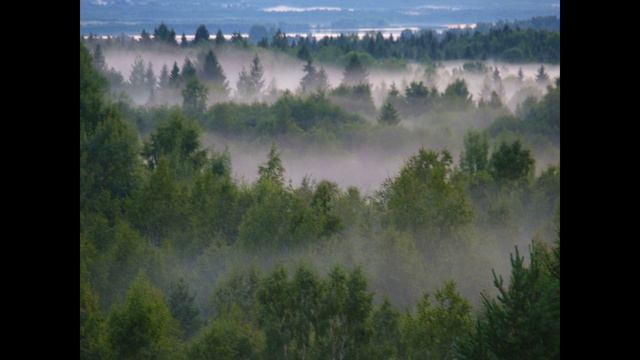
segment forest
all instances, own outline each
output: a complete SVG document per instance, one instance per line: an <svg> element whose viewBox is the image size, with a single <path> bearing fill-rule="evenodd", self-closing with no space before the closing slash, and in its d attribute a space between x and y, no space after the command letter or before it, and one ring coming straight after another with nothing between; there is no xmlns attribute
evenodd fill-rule
<svg viewBox="0 0 640 360"><path fill-rule="evenodd" d="M407 33L396 39L373 35L361 39L346 35L317 41L277 34L253 43L236 34L230 40L201 26L192 41L177 42L175 31L161 23L151 34L144 31L140 39L83 37L80 41L80 351L82 359L560 359L560 113L559 32L504 27L476 33Z"/></svg>

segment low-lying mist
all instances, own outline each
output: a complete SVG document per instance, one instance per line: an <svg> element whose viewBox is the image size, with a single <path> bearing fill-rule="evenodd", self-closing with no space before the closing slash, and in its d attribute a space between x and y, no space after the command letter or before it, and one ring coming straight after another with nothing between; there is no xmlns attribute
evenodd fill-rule
<svg viewBox="0 0 640 360"><path fill-rule="evenodd" d="M546 87L535 81L537 70L543 65L550 79L560 76L560 65L549 64L517 64L491 61L483 62L487 68L487 73L476 73L463 70L464 60L438 62L432 81L427 81L428 86L435 86L439 92L443 92L447 86L457 79L464 79L475 102L482 97L484 84L491 79L494 69L497 68L503 84L503 93L499 95L512 112L529 95L540 97L546 92ZM249 50L227 47L215 51L231 90L235 93L239 74L243 68L248 69L255 53L259 56L264 67L265 90L274 85L279 90L287 90L296 92L299 88L305 62L286 54L263 49ZM147 65L150 61L157 77L160 73L165 64L170 71L175 61L181 68L186 56L194 62L205 51L194 49L169 49L161 51L140 50L105 49L104 53L107 67L116 69L127 82L136 57L141 57ZM392 83L402 92L411 81L426 81L425 67L416 63L409 63L404 71L391 71L376 67L368 69L373 99L376 107L381 107ZM336 87L342 82L344 69L331 65L319 63L315 66L324 66L331 87ZM147 98L133 99L139 105L144 105ZM518 81L518 74L521 69L524 81ZM181 103L181 97L171 103Z"/></svg>

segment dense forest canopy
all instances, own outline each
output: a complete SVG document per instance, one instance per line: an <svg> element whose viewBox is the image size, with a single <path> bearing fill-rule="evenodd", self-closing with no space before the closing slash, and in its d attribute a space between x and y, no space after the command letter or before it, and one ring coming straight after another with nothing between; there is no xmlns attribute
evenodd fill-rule
<svg viewBox="0 0 640 360"><path fill-rule="evenodd" d="M549 67L559 60L559 33L508 28L432 39L428 32L393 39L339 37L316 42L297 39L295 44L281 33L255 46L238 37L228 41L201 27L194 43L174 41L175 31L163 23L139 42L123 44L116 40L80 39L80 338L81 359L190 358L259 359L555 359L559 358L559 293L560 143L559 76L549 75ZM355 175L344 159L367 152L371 173L386 171L366 188L325 177L298 176L293 156L298 156L302 167L323 154L346 177ZM414 60L407 82L376 83L376 67L395 59ZM274 69L278 60L300 67L295 89L278 89ZM238 148L257 159L250 178L239 177L234 168L243 166ZM128 77L113 68L121 54L130 54ZM511 64L509 71L485 57L514 61L536 60L536 64ZM398 158L396 171L387 172L382 154ZM503 59L505 51L517 48L526 56ZM347 54L344 62L327 61L322 52L334 51L334 61ZM436 60L465 59L449 68ZM227 65L237 55L235 67Z"/></svg>

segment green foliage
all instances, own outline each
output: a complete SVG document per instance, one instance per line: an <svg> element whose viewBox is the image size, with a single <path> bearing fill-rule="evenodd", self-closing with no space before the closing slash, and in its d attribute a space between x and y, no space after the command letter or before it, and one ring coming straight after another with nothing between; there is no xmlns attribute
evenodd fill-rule
<svg viewBox="0 0 640 360"><path fill-rule="evenodd" d="M401 120L398 113L392 103L388 101L386 102L381 111L378 121L383 124L390 125L397 125Z"/></svg>
<svg viewBox="0 0 640 360"><path fill-rule="evenodd" d="M486 134L476 131L471 130L464 136L464 148L460 156L460 168L466 175L471 177L475 176L479 173L487 170L489 163L488 154L489 156L489 146Z"/></svg>
<svg viewBox="0 0 640 360"><path fill-rule="evenodd" d="M215 84L219 88L220 88L225 95L228 91L228 84L225 76L221 66L216 56L211 49L209 50L204 59L203 67L202 72L202 79L205 81L209 81Z"/></svg>
<svg viewBox="0 0 640 360"><path fill-rule="evenodd" d="M372 333L370 343L370 359L395 359L400 358L400 350L402 347L402 336L400 326L400 314L394 309L386 297L380 307L373 312L371 319L371 325Z"/></svg>
<svg viewBox="0 0 640 360"><path fill-rule="evenodd" d="M483 306L473 335L460 341L457 347L458 359L484 359L507 358L530 359L560 359L559 335L560 323L560 294L559 263L559 245L552 254L542 246L535 244L531 249L530 265L526 267L524 263L524 257L520 255L517 249L511 260L512 269L509 286L505 287L502 277L494 275L494 284L499 293L495 300L483 295Z"/></svg>
<svg viewBox="0 0 640 360"><path fill-rule="evenodd" d="M268 157L268 161L264 164L259 166L259 181L262 182L268 181L280 186L282 186L284 182L284 174L285 170L282 164L279 153L275 144L276 143L272 143Z"/></svg>
<svg viewBox="0 0 640 360"><path fill-rule="evenodd" d="M437 290L434 296L435 304L433 304L428 294L425 294L416 307L416 312L415 316L408 315L404 325L403 331L407 344L407 357L414 359L455 359L453 346L457 340L471 333L473 326L471 315L471 307L467 300L461 297L458 293L453 282L446 282L441 289Z"/></svg>
<svg viewBox="0 0 640 360"><path fill-rule="evenodd" d="M408 230L427 237L449 234L458 228L470 222L473 214L469 202L459 182L453 178L452 160L450 154L445 151L438 153L421 148L418 153L410 158L405 164L396 178L385 183L381 194L382 200L387 212L388 220L401 230Z"/></svg>
<svg viewBox="0 0 640 360"><path fill-rule="evenodd" d="M186 115L191 118L198 118L203 115L206 110L206 106L208 94L208 89L194 77L187 81L185 88L182 90L183 102L183 108Z"/></svg>
<svg viewBox="0 0 640 360"><path fill-rule="evenodd" d="M211 324L207 326L201 334L191 345L187 353L187 358L195 360L205 360L212 359L231 360L240 359L247 360L260 358L264 341L260 333L256 332L249 323L243 322L240 310L235 307L231 309L230 313L219 319L214 320Z"/></svg>
<svg viewBox="0 0 640 360"><path fill-rule="evenodd" d="M162 22L158 27L154 29L154 41L159 41L164 42L171 45L177 45L176 37L176 33L173 29L169 30L169 28Z"/></svg>
<svg viewBox="0 0 640 360"><path fill-rule="evenodd" d="M529 150L522 147L522 144L518 139L511 144L501 143L497 150L492 155L490 161L490 171L495 180L502 184L513 183L520 183L528 180L529 176L533 173L535 162L531 155Z"/></svg>
<svg viewBox="0 0 640 360"><path fill-rule="evenodd" d="M256 314L257 304L256 295L262 279L258 270L255 266L251 266L245 270L235 269L230 272L228 276L221 280L211 295L209 304L213 318L222 318L227 314L231 313L233 308L236 307L242 312L244 320L248 322L257 323L258 319Z"/></svg>
<svg viewBox="0 0 640 360"><path fill-rule="evenodd" d="M447 105L455 108L464 109L469 107L473 105L472 97L469 93L465 80L457 79L452 83L448 85L443 94L443 99Z"/></svg>
<svg viewBox="0 0 640 360"><path fill-rule="evenodd" d="M193 39L194 44L197 44L203 42L208 42L210 35L205 25L199 25L197 29L196 30L194 40Z"/></svg>
<svg viewBox="0 0 640 360"><path fill-rule="evenodd" d="M160 291L152 286L144 276L140 275L131 285L124 303L115 306L111 311L108 321L108 338L115 357L119 359L171 359L176 351L177 324L172 317Z"/></svg>
<svg viewBox="0 0 640 360"><path fill-rule="evenodd" d="M80 359L108 359L108 344L106 343L104 318L100 310L97 297L93 292L89 283L86 277L86 271L81 270L80 293Z"/></svg>
<svg viewBox="0 0 640 360"><path fill-rule="evenodd" d="M345 68L343 76L342 84L346 86L355 86L368 84L368 73L361 61L359 55L354 53L349 57L348 62Z"/></svg>
<svg viewBox="0 0 640 360"><path fill-rule="evenodd" d="M277 267L263 282L257 293L257 297L260 305L260 325L265 330L266 346L266 356L270 359L283 359L289 357L289 345L292 339L292 316L290 308L290 302L288 276L286 270L282 267Z"/></svg>
<svg viewBox="0 0 640 360"><path fill-rule="evenodd" d="M197 74L195 67L189 58L185 58L181 71L181 76L184 81L188 83L190 81L196 78Z"/></svg>
<svg viewBox="0 0 640 360"><path fill-rule="evenodd" d="M171 284L168 299L169 309L173 318L179 322L184 335L188 339L198 330L201 325L200 313L194 302L195 295L191 295L188 284L181 278L176 282Z"/></svg>
<svg viewBox="0 0 640 360"><path fill-rule="evenodd" d="M193 122L184 118L180 112L172 111L165 122L161 124L151 136L148 142L145 143L142 155L145 158L150 169L156 169L161 158L165 158L170 160L173 168L186 167L194 172L203 167L206 161L206 152L202 150L199 138L201 129Z"/></svg>

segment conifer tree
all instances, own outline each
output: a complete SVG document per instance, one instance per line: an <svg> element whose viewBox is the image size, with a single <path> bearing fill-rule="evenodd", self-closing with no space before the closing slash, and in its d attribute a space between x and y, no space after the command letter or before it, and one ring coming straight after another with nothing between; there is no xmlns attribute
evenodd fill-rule
<svg viewBox="0 0 640 360"><path fill-rule="evenodd" d="M182 77L180 73L180 70L177 64L177 62L174 62L169 78L169 84L172 88L176 88L180 87L182 81Z"/></svg>
<svg viewBox="0 0 640 360"><path fill-rule="evenodd" d="M193 64L189 58L185 58L185 60L182 67L181 74L182 77L185 82L187 82L195 78L196 78L196 70Z"/></svg>
<svg viewBox="0 0 640 360"><path fill-rule="evenodd" d="M239 95L248 97L249 99L253 99L259 95L264 87L263 70L259 57L256 54L252 61L249 73L247 73L245 68L243 68L239 76L237 87Z"/></svg>
<svg viewBox="0 0 640 360"><path fill-rule="evenodd" d="M220 45L224 44L226 40L221 30L219 29L216 34L215 39L215 43L216 45Z"/></svg>
<svg viewBox="0 0 640 360"><path fill-rule="evenodd" d="M191 294L188 285L181 277L177 282L171 284L169 294L168 301L169 309L172 315L180 324L184 332L184 338L188 339L196 332L201 325L201 321L199 315L199 311L194 302L195 295Z"/></svg>
<svg viewBox="0 0 640 360"><path fill-rule="evenodd" d="M159 79L159 88L164 89L168 87L169 85L170 78L169 77L168 69L166 64L164 64L162 68L161 73Z"/></svg>
<svg viewBox="0 0 640 360"><path fill-rule="evenodd" d="M211 49L205 56L203 67L202 79L206 81L211 81L222 89L226 89L227 85L226 78L216 56Z"/></svg>
<svg viewBox="0 0 640 360"><path fill-rule="evenodd" d="M342 84L349 86L363 85L368 83L367 76L368 78L368 74L365 68L361 62L359 57L357 54L353 54L349 59L348 63L345 68Z"/></svg>
<svg viewBox="0 0 640 360"><path fill-rule="evenodd" d="M157 81L157 79L153 70L153 66L151 62L149 62L145 74L144 82L146 87L151 90L155 88Z"/></svg>
<svg viewBox="0 0 640 360"><path fill-rule="evenodd" d="M544 65L541 65L536 76L536 80L540 83L545 83L549 80L549 76L548 75L545 71Z"/></svg>
<svg viewBox="0 0 640 360"><path fill-rule="evenodd" d="M132 70L129 78L129 82L131 86L135 89L140 89L144 87L145 83L145 79L146 73L143 59L139 55L134 62L132 66Z"/></svg>
<svg viewBox="0 0 640 360"><path fill-rule="evenodd" d="M197 44L201 42L207 42L209 39L210 35L205 25L201 24L196 30L195 35L193 42L195 44Z"/></svg>
<svg viewBox="0 0 640 360"><path fill-rule="evenodd" d="M400 118L398 112L390 101L387 101L383 107L379 116L378 120L381 124L392 125L396 125L400 122Z"/></svg>

